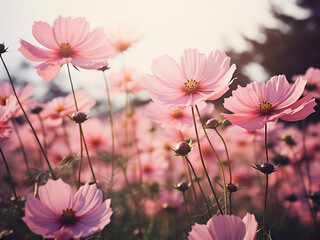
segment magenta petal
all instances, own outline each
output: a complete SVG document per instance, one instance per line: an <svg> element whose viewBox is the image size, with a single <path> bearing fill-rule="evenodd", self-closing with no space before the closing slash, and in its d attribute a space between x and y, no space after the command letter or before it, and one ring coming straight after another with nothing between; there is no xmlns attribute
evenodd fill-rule
<svg viewBox="0 0 320 240"><path fill-rule="evenodd" d="M57 53L51 50L42 49L31 44L21 39L20 42L21 45L19 49L18 49L24 56L30 60L35 61L47 61L56 57Z"/></svg>
<svg viewBox="0 0 320 240"><path fill-rule="evenodd" d="M80 187L80 188L77 192L74 197L74 208L77 212L77 216L81 217L82 215L86 215L93 211L99 206L103 199L102 192L101 190L96 187L96 184L92 185L86 184L85 185Z"/></svg>
<svg viewBox="0 0 320 240"><path fill-rule="evenodd" d="M88 35L89 33L90 27L89 23L84 19L86 18L81 17L73 19L74 18L69 17L65 18L60 16L54 21L53 28L54 36L58 44L66 43L70 43L71 47L75 47L83 42Z"/></svg>
<svg viewBox="0 0 320 240"><path fill-rule="evenodd" d="M243 239L244 240L254 240L256 236L256 232L257 230L258 224L256 220L254 215L252 214L247 213L245 217L242 220L246 227L246 233Z"/></svg>
<svg viewBox="0 0 320 240"><path fill-rule="evenodd" d="M243 223L241 218L233 215L221 215L217 216L215 215L208 221L207 226L209 232L212 238L212 239L231 240L242 240L245 235L246 229L245 224Z"/></svg>
<svg viewBox="0 0 320 240"><path fill-rule="evenodd" d="M61 214L63 209L69 208L73 206L73 192L71 186L65 183L60 179L59 179L55 181L51 179L49 179L47 183L43 186L39 186L39 197L42 203L46 205L50 210L57 214Z"/></svg>
<svg viewBox="0 0 320 240"><path fill-rule="evenodd" d="M59 222L59 216L56 215L42 204L38 199L31 194L28 194L25 209L25 215L26 216L21 219L26 223L30 230L37 234L41 235L50 232L54 231L59 228L61 224Z"/></svg>
<svg viewBox="0 0 320 240"><path fill-rule="evenodd" d="M212 238L210 234L206 225L204 224L198 224L196 223L192 228L191 232L189 232L188 240L212 240L216 238Z"/></svg>
<svg viewBox="0 0 320 240"><path fill-rule="evenodd" d="M34 23L32 31L34 36L39 43L48 48L54 50L59 50L59 45L55 40L54 36L53 35L53 28L47 23L40 21Z"/></svg>

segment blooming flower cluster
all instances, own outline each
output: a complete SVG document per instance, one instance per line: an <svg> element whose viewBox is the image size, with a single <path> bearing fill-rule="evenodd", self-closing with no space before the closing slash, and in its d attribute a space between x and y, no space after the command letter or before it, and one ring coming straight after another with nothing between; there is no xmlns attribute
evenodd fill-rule
<svg viewBox="0 0 320 240"><path fill-rule="evenodd" d="M202 240L219 239L237 240L270 239L273 235L273 228L282 218L299 219L295 230L279 229L287 234L299 234L299 229L310 229L310 239L319 233L320 211L319 191L320 171L319 123L306 124L305 119L315 111L320 69L309 68L305 74L294 77L292 85L283 74L275 76L265 82L253 82L244 87L238 87L224 102L224 113L210 101L221 98L229 89L236 67L224 52L216 50L206 55L194 49L185 49L178 63L170 56L164 55L153 60L151 72L143 77L132 68L123 65L120 73L108 68L108 62L124 52L141 39L135 35L105 33L102 28L91 29L86 19L59 16L52 26L41 21L34 24L33 34L37 41L47 49L41 49L21 39L19 51L29 60L43 62L35 67L40 77L49 82L56 77L63 65L67 64L72 93L66 96L57 96L41 103L32 98L32 85L15 88L9 73L8 77L11 84L0 82L0 150L5 168L0 168L0 182L4 190L0 193L1 217L0 238L21 239L53 238L58 240L75 239L177 239ZM74 92L69 64L86 69L99 70L105 82L108 106L104 107L104 102L98 104L84 89ZM123 93L126 98L125 106L115 112L109 94ZM136 101L136 93L147 90L152 101ZM284 121L301 121L303 127L287 126ZM2 43L1 59L6 50ZM278 209L270 213L271 207Z"/></svg>

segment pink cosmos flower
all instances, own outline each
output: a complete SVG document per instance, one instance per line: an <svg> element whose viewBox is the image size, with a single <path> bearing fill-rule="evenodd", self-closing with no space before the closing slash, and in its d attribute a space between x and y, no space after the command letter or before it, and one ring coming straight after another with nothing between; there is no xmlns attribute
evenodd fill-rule
<svg viewBox="0 0 320 240"><path fill-rule="evenodd" d="M242 220L240 217L232 215L218 215L220 216L215 215L208 221L206 225L202 224L196 224L193 226L188 238L190 240L251 240L255 239L257 227L257 222L254 215L247 213L245 217Z"/></svg>
<svg viewBox="0 0 320 240"><path fill-rule="evenodd" d="M211 52L208 56L204 55L193 49L185 50L180 60L180 65L170 57L165 55L154 60L152 66L152 71L153 75L147 75L144 82L146 90L149 90L149 94L153 101L157 102L177 108L189 106L192 107L196 104L203 101L216 99L222 96L230 87L232 75L236 69L235 65L230 66L230 58L226 56L226 54L220 51Z"/></svg>
<svg viewBox="0 0 320 240"><path fill-rule="evenodd" d="M9 135L12 130L11 126L8 125L9 123L10 118L15 114L18 109L18 105L16 99L12 94L11 96L6 99L6 103L5 106L0 105L0 142L2 142L8 139L9 137Z"/></svg>
<svg viewBox="0 0 320 240"><path fill-rule="evenodd" d="M52 100L44 105L43 108L44 108L41 114L44 119L48 118L55 119L59 119L66 118L68 114L70 117L74 111L75 113L76 109L74 103L73 95L71 94L68 95L64 97L57 97ZM91 107L95 105L95 100L93 100L84 90L80 90L76 93L76 97L79 110L80 111L87 113L90 109Z"/></svg>
<svg viewBox="0 0 320 240"><path fill-rule="evenodd" d="M28 107L31 103L33 100L29 98L31 98L33 94L33 86L30 84L28 84L24 87L16 87L16 92L21 103L24 107ZM6 99L8 99L10 95L14 95L11 84L8 82L2 82L1 80L0 85L0 105L5 105L6 103ZM19 108L17 112L15 113L15 117L17 117L23 115L23 113L21 109Z"/></svg>
<svg viewBox="0 0 320 240"><path fill-rule="evenodd" d="M102 190L97 189L96 185L90 185L86 184L79 189L74 196L71 186L65 183L61 179L55 180L49 179L47 183L43 186L39 187L39 196L40 200L32 194L28 194L25 207L25 215L22 219L27 225L31 231L37 234L42 235L46 238L54 238L62 232L72 232L72 237L77 239L81 237L86 237L100 231L109 223L112 212L110 206L111 200L109 199L103 202Z"/></svg>
<svg viewBox="0 0 320 240"><path fill-rule="evenodd" d="M320 69L311 67L310 68L309 67L304 75L293 76L292 80L295 81L300 77L301 77L307 80L307 82L305 86L304 94L305 96L309 95L316 98L320 98Z"/></svg>
<svg viewBox="0 0 320 240"><path fill-rule="evenodd" d="M131 23L129 22L125 22L127 23L119 23L117 27L113 28L109 27L105 29L107 34L106 36L107 38L107 44L109 44L111 52L111 56L112 58L117 56L130 48L134 43L139 42L142 38L143 36L137 31L137 27Z"/></svg>
<svg viewBox="0 0 320 240"><path fill-rule="evenodd" d="M143 81L143 77L133 69L131 68L126 68L121 71L122 72L115 73L111 73L109 77L110 81L110 93L123 93L125 92L136 93L143 89L143 84L142 86Z"/></svg>
<svg viewBox="0 0 320 240"><path fill-rule="evenodd" d="M268 122L273 122L280 118L281 119L287 121L296 121L304 119L314 111L314 107L316 104L315 100L310 97L305 97L299 100L298 100L304 90L307 81L300 77L293 85L290 85L284 75L279 75L271 78L267 83L259 82L254 82L249 84L245 87L238 87L237 90L233 91L233 95L225 100L224 107L235 114L221 114L224 116L232 123L251 131L263 128L264 125Z"/></svg>
<svg viewBox="0 0 320 240"><path fill-rule="evenodd" d="M33 61L44 62L34 67L37 69L38 75L46 81L50 81L55 78L63 64L70 63L75 66L87 69L98 69L99 67L107 65L107 59L109 55L109 48L106 44L106 40L104 32L102 28L97 28L90 32L90 24L83 18L74 18L68 17L66 18L59 16L52 26L46 23L40 21L35 23L33 26L33 34L37 41L48 49L43 49L35 46L23 40L20 40L21 46L18 50L27 58Z"/></svg>

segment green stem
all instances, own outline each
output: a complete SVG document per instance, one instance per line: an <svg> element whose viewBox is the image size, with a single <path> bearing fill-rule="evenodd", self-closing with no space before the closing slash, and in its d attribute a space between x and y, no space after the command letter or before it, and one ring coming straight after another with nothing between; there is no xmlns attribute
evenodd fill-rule
<svg viewBox="0 0 320 240"><path fill-rule="evenodd" d="M45 128L44 126L42 116L41 118L40 114L37 114L40 124L43 137L43 143L45 152L47 152L47 148L48 150L47 146L46 137Z"/></svg>
<svg viewBox="0 0 320 240"><path fill-rule="evenodd" d="M194 107L191 107L193 120L194 124L198 146L200 157L202 164L203 167L208 181L213 194L218 207L221 214L222 216L223 214L223 212L219 203L219 201L216 195L214 190L209 176L204 162L201 150L200 140L199 139L197 127L196 120L195 121Z"/></svg>
<svg viewBox="0 0 320 240"><path fill-rule="evenodd" d="M12 188L13 194L14 194L15 200L14 200L18 207L18 199L15 188L11 173L10 172L9 167L3 152L1 146L0 148L0 152L4 162L9 178L10 184Z"/></svg>
<svg viewBox="0 0 320 240"><path fill-rule="evenodd" d="M264 209L263 216L263 227L262 232L263 236L263 240L266 240L267 234L266 224L267 218L267 207L268 189L268 174L264 174L266 175L265 193ZM267 133L267 122L265 125L265 140L266 158L267 162L269 162L268 151Z"/></svg>
<svg viewBox="0 0 320 240"><path fill-rule="evenodd" d="M91 171L93 177L94 183L97 183L94 172L92 167L91 160L84 136L81 123L79 123L80 139L81 142L82 140L86 151L86 153L88 160ZM67 66L69 78L71 86L73 96L76 109L76 111L80 111L79 110L77 103L76 97L73 85L70 71L69 64L68 62ZM80 182L80 174L81 168L79 171L79 184ZM82 162L82 153L81 156L80 162Z"/></svg>
<svg viewBox="0 0 320 240"><path fill-rule="evenodd" d="M0 53L0 57L4 66L10 82L12 87L13 92L22 111L33 133L40 148L43 155L48 166L49 172L52 178L55 179L55 176L48 159L43 147L42 146L38 137L27 115L23 107L15 90L15 89L12 78L11 77L8 70L6 65L3 59L1 54Z"/></svg>
<svg viewBox="0 0 320 240"><path fill-rule="evenodd" d="M109 110L109 115L111 131L112 149L112 163L111 177L110 182L108 186L108 192L107 190L108 195L109 195L112 189L114 176L115 162L115 136L114 130L115 132L114 120L113 116L112 107L110 96L109 89L107 81L104 70L103 72L103 76L105 84L107 95L107 99Z"/></svg>
<svg viewBox="0 0 320 240"><path fill-rule="evenodd" d="M19 130L16 123L14 119L12 117L11 122L12 120L14 130L17 136L20 147L24 160L27 170L28 171L30 172L30 169L27 156L24 146L22 141L21 136L19 132Z"/></svg>
<svg viewBox="0 0 320 240"><path fill-rule="evenodd" d="M78 180L78 188L80 188L81 184L81 172L83 160L83 145L81 131L81 127L79 123L80 142L80 161L79 165Z"/></svg>
<svg viewBox="0 0 320 240"><path fill-rule="evenodd" d="M211 216L211 214L209 206L210 206L207 201L206 197L200 184L199 179L196 174L194 169L190 161L186 155L185 158L187 161L187 162L191 168L196 180L196 181L198 184L200 190L205 202L205 204L207 208L209 219Z"/></svg>

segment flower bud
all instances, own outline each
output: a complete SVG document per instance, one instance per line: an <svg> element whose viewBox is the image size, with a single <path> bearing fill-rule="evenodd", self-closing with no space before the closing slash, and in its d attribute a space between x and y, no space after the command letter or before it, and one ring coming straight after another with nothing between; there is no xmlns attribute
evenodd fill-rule
<svg viewBox="0 0 320 240"><path fill-rule="evenodd" d="M4 54L7 50L8 49L4 47L6 46L2 43L0 45L0 56L3 52Z"/></svg>
<svg viewBox="0 0 320 240"><path fill-rule="evenodd" d="M263 163L260 165L255 163L255 167L254 168L265 174L270 174L275 171L276 171L276 168L278 167L274 167L274 165L272 163L268 162L264 163Z"/></svg>
<svg viewBox="0 0 320 240"><path fill-rule="evenodd" d="M290 161L288 157L278 154L276 154L272 159L273 163L277 165L285 166L289 164Z"/></svg>
<svg viewBox="0 0 320 240"><path fill-rule="evenodd" d="M176 185L176 189L177 189L182 192L184 192L188 190L190 188L191 184L190 182L181 182L177 184Z"/></svg>
<svg viewBox="0 0 320 240"><path fill-rule="evenodd" d="M239 186L232 183L228 183L227 186L226 185L228 191L232 193L233 192L235 192L239 190Z"/></svg>
<svg viewBox="0 0 320 240"><path fill-rule="evenodd" d="M87 120L87 117L86 113L78 111L79 112L74 112L72 115L72 119L77 123L82 123Z"/></svg>
<svg viewBox="0 0 320 240"><path fill-rule="evenodd" d="M192 147L190 143L189 141L189 143L184 141L180 142L176 145L176 146L174 150L176 156L180 156L183 157L185 156L191 151Z"/></svg>
<svg viewBox="0 0 320 240"><path fill-rule="evenodd" d="M31 113L36 114L38 114L44 109L40 106L35 106L31 108Z"/></svg>
<svg viewBox="0 0 320 240"><path fill-rule="evenodd" d="M217 119L213 118L212 118L208 120L207 121L205 125L206 128L212 129L216 128L219 122Z"/></svg>

